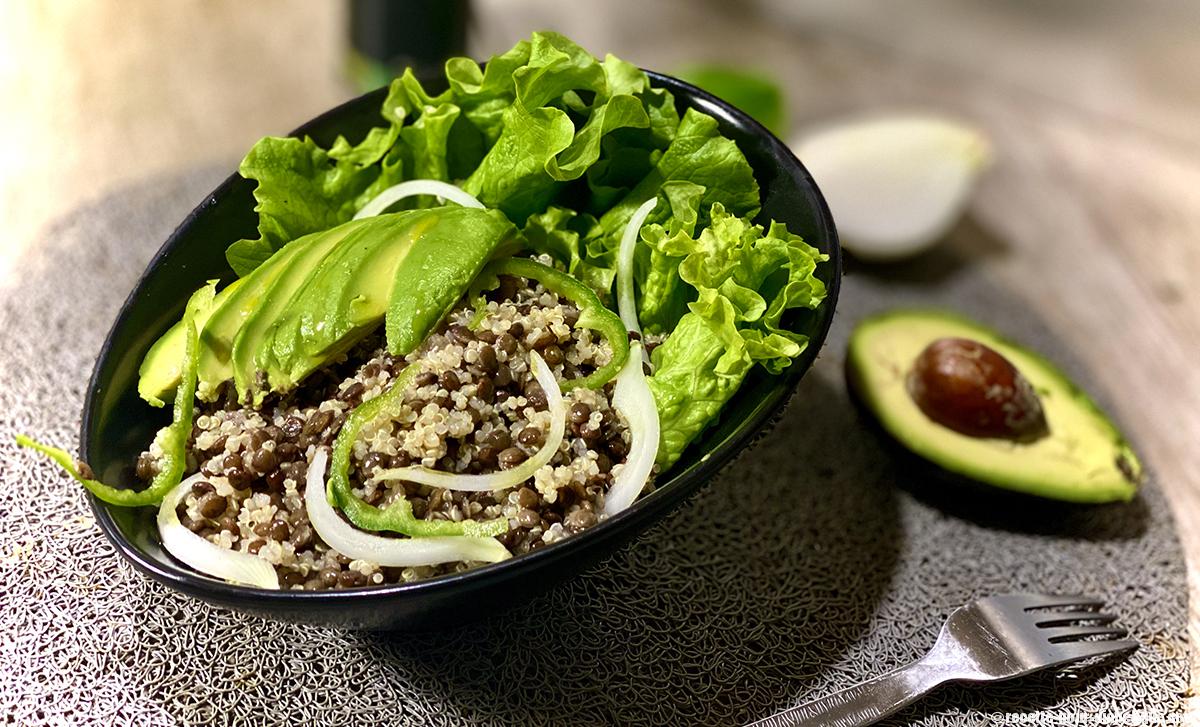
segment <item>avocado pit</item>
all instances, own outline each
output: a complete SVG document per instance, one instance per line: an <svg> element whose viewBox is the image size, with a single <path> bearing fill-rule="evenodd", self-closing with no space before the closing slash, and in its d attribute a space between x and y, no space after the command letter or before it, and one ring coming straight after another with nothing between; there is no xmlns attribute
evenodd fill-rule
<svg viewBox="0 0 1200 727"><path fill-rule="evenodd" d="M997 351L977 341L955 337L945 337L934 340L918 355L906 380L908 393L923 413L935 422L968 436L998 438L1027 442L1047 436L1049 429L1041 403L1032 385L1010 361Z"/></svg>

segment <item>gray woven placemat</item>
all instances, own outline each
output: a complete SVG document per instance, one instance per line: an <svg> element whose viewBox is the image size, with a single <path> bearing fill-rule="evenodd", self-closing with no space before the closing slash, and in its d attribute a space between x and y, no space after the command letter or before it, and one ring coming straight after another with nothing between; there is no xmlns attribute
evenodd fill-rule
<svg viewBox="0 0 1200 727"><path fill-rule="evenodd" d="M208 171L131 188L72 214L48 231L38 258L27 261L0 295L0 459L0 712L10 724L333 724L629 724L642 725L737 724L822 694L915 657L930 644L949 609L978 595L1016 590L1096 593L1108 599L1143 647L1126 662L999 686L943 689L894 721L913 724L1090 725L1169 724L1179 719L1187 671L1185 567L1166 504L1153 484L1131 505L1064 514L1059 510L981 506L967 494L930 492L895 462L848 402L839 370L849 324L867 312L901 302L948 301L1061 358L1045 330L965 267L931 285L854 275L846 280L838 320L823 355L776 429L692 501L636 543L601 566L511 614L442 634L411 636L352 633L273 622L213 608L152 583L120 560L93 524L80 490L46 463L14 449L14 431L74 447L82 392L100 342L134 278L172 227L220 177Z"/></svg>

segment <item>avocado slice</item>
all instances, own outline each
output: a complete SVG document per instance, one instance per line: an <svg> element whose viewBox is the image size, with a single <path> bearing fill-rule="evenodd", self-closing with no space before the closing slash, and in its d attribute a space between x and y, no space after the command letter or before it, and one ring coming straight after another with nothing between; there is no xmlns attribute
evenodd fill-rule
<svg viewBox="0 0 1200 727"><path fill-rule="evenodd" d="M867 318L858 324L850 339L845 369L852 394L876 417L886 432L909 450L946 471L998 487L1043 497L1079 503L1098 503L1132 500L1143 475L1142 465L1123 436L1101 409L1051 362L971 320L949 312L919 309L894 311ZM971 436L937 423L923 412L910 396L907 379L916 359L933 341L945 338L969 339L984 344L1008 359L1033 387L1039 397L1049 432L1031 441Z"/></svg>
<svg viewBox="0 0 1200 727"><path fill-rule="evenodd" d="M325 259L344 239L365 225L368 220L349 222L326 231L311 234L297 239L282 248L247 277L251 277L264 268L272 268L276 259L283 258L287 263L270 280L258 298L257 309L245 317L232 339L230 362L238 400L245 403L252 399L257 407L267 391L258 389L257 373L266 369L258 364L268 349L272 334L281 314L291 299L306 283Z"/></svg>
<svg viewBox="0 0 1200 727"><path fill-rule="evenodd" d="M457 207L431 211L440 212L438 226L415 241L403 265L397 268L391 287L385 327L389 352L394 355L406 355L419 346L434 326L446 315L475 279L489 260L513 254L519 250L516 228L501 211Z"/></svg>
<svg viewBox="0 0 1200 727"><path fill-rule="evenodd" d="M265 297L269 294L277 280L288 271L297 269L292 266L293 261L307 252L319 239L313 236L299 239L284 247L244 278L239 279L226 290L227 295L213 308L200 333L198 397L204 401L215 398L220 385L233 377L233 351L234 341L249 317L259 311Z"/></svg>
<svg viewBox="0 0 1200 727"><path fill-rule="evenodd" d="M489 259L516 233L512 223L499 211L460 207L442 207L407 211L360 220L299 287L279 313L266 345L261 348L255 363L266 372L271 390L286 391L329 361L348 350L381 323L386 315L390 351L403 355L417 346L463 293Z"/></svg>
<svg viewBox="0 0 1200 727"><path fill-rule="evenodd" d="M389 348L404 355L417 346L458 299L490 258L515 250L516 229L501 212L473 208L445 207L408 211L352 221L290 242L246 277L228 285L195 320L201 326L200 399L214 398L221 384L233 378L240 401L259 405L268 391L287 391L315 370L345 352L388 317ZM184 338L179 324L157 341L143 361L138 393L156 407L179 383Z"/></svg>
<svg viewBox="0 0 1200 727"><path fill-rule="evenodd" d="M186 340L183 322L179 321L174 325L153 344L145 356L139 368L138 392L140 397L156 408L164 406L164 399L171 396L181 380L181 363L184 359ZM232 282L215 297L210 304L195 311L194 324L198 330L202 330L212 313L225 301L235 294L243 282L239 279Z"/></svg>

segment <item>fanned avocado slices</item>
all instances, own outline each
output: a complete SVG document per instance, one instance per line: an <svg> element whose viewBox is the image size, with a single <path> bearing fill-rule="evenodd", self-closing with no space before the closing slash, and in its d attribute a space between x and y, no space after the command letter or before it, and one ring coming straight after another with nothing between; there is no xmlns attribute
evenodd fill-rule
<svg viewBox="0 0 1200 727"><path fill-rule="evenodd" d="M501 212L462 207L445 207L379 216L347 236L309 276L280 312L268 346L259 347L258 366L267 373L271 390L289 390L316 369L341 354L378 326L386 314L389 350L401 356L415 348L469 286L484 265L516 229Z"/></svg>
<svg viewBox="0 0 1200 727"><path fill-rule="evenodd" d="M244 278L227 286L205 313L200 341L200 398L215 399L222 384L234 380L239 401L260 404L267 393L291 390L306 376L341 355L387 319L389 349L398 354L408 353L427 335L493 256L507 250L517 231L501 212L461 207L442 207L388 214L351 222L292 241ZM172 355L182 340L174 327L149 350L140 370L139 393L152 404L171 394L179 380L177 361Z"/></svg>
<svg viewBox="0 0 1200 727"><path fill-rule="evenodd" d="M220 385L234 376L232 356L235 340L249 318L262 308L265 298L284 274L297 268L292 263L297 257L308 253L314 242L319 241L315 236L298 240L282 249L265 264L261 265L248 275L236 281L228 287L201 329L200 337L199 380L198 393L201 399L208 400L214 398ZM317 254L322 254L328 250L328 246Z"/></svg>
<svg viewBox="0 0 1200 727"><path fill-rule="evenodd" d="M851 336L847 359L847 377L852 392L875 417L887 433L910 451L946 471L995 486L1042 497L1081 503L1097 503L1132 500L1143 475L1142 465L1124 437L1101 409L1054 364L983 326L958 315L938 310L900 310L873 316L859 323ZM948 339L978 342L1003 356L1033 387L1045 418L1045 430L1034 437L972 436L935 420L914 400L912 374L917 359L933 342ZM985 398L999 396L995 389L985 392Z"/></svg>

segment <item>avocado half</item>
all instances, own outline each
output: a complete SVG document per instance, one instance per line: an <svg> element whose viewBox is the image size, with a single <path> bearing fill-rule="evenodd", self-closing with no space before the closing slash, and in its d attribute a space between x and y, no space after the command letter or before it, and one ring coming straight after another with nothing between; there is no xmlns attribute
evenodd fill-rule
<svg viewBox="0 0 1200 727"><path fill-rule="evenodd" d="M1098 503L1132 500L1143 475L1142 465L1127 442L1103 411L1052 362L1006 339L994 331L964 317L946 311L913 309L892 311L863 319L851 334L845 369L851 393L873 414L889 435L915 454L943 470L1001 488L1047 498L1080 503ZM968 436L938 423L926 416L911 398L905 380L919 354L933 341L947 336L976 340L1004 355L1028 380L1040 397L1050 433L1030 442Z"/></svg>

